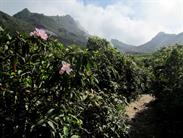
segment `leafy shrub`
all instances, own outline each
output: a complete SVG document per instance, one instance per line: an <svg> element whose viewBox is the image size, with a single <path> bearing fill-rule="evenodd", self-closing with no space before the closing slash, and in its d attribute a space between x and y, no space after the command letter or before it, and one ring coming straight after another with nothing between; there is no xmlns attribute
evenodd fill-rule
<svg viewBox="0 0 183 138"><path fill-rule="evenodd" d="M132 97L136 97L141 90L141 76L142 72L135 63L129 58L121 54L110 46L109 42L104 39L100 39L96 37L88 39L87 49L82 49L77 46L64 47L63 45L56 40L52 40L44 41L39 38L25 36L18 33L15 37L12 37L1 28L0 35L0 113L1 126L0 133L2 137L56 137L70 137L74 138L79 137L125 137L127 130L125 123L124 109L126 98L131 99ZM67 63L73 71L59 73L62 68L63 70L63 63Z"/></svg>
<svg viewBox="0 0 183 138"><path fill-rule="evenodd" d="M153 65L154 80L152 86L154 93L157 98L157 103L158 101L157 107L162 123L163 121L164 129L165 129L163 133L167 133L170 135L175 136L179 134L183 135L182 132L182 125L183 121L182 117L183 101L183 47L179 45L171 47L162 49L161 51L155 53L153 58L152 67Z"/></svg>

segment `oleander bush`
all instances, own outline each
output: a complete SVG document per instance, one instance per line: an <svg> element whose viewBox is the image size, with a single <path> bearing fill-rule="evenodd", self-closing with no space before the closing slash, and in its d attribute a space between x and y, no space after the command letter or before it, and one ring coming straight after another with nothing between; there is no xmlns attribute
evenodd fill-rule
<svg viewBox="0 0 183 138"><path fill-rule="evenodd" d="M163 134L167 134L173 137L178 135L182 135L183 121L182 119L183 113L183 46L178 45L162 49L151 55L125 55L114 49L108 41L95 36L90 37L85 48L74 45L65 47L62 43L48 36L43 30L37 29L29 35L18 33L13 36L0 27L0 134L2 138L22 137L31 138L84 138L122 138L128 137L128 127L124 109L127 103L136 98L139 94L146 93L151 93L155 95L156 99L156 110L160 120L158 121Z"/></svg>
<svg viewBox="0 0 183 138"><path fill-rule="evenodd" d="M13 37L0 27L0 121L0 134L3 138L8 137L26 137L35 138L39 137L60 138L99 137L113 137L117 138L126 137L127 131L126 118L124 114L124 109L126 101L134 98L145 89L146 83L146 75L131 58L121 54L115 49L111 47L110 43L103 39L96 37L90 37L86 48L81 48L74 45L65 48L60 42L46 36L42 40L42 35L35 31L29 36L17 32L17 35Z"/></svg>

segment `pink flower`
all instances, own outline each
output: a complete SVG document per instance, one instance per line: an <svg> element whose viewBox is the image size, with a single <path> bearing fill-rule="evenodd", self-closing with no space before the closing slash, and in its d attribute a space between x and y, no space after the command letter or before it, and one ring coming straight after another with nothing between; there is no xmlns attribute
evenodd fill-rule
<svg viewBox="0 0 183 138"><path fill-rule="evenodd" d="M35 28L35 31L31 32L30 35L31 36L35 36L39 37L44 40L47 40L48 38L48 36L45 31L46 30Z"/></svg>
<svg viewBox="0 0 183 138"><path fill-rule="evenodd" d="M65 71L67 74L71 74L69 73L73 70L69 67L72 66L70 64L65 62L66 61L62 61L62 66L59 72L60 75L64 74Z"/></svg>

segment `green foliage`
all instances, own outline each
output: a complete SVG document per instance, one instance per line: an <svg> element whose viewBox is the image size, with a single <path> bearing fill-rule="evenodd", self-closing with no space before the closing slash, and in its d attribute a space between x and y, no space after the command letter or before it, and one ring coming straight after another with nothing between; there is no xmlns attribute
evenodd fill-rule
<svg viewBox="0 0 183 138"><path fill-rule="evenodd" d="M151 55L141 55L131 56L122 54L115 49L111 47L110 43L104 39L93 37L89 38L86 48L81 48L75 45L65 47L59 42L50 38L47 42L37 38L28 36L17 33L16 36L12 36L5 31L1 26L0 28L0 121L0 134L3 138L8 137L30 137L73 138L87 137L91 138L100 137L109 138L113 137L117 138L126 137L128 132L124 110L126 102L135 98L141 93L153 92L157 99L157 107L160 118L167 125L165 128L167 133L172 134L181 131L177 128L182 128L183 88L183 47L178 45L173 47L165 48ZM71 66L72 72L63 72L64 63Z"/></svg>
<svg viewBox="0 0 183 138"><path fill-rule="evenodd" d="M162 50L154 54L153 61L154 59L153 65L153 69L155 77L154 84L155 85L157 85L157 87L153 87L155 92L155 95L160 99L166 96L166 98L170 97L173 99L180 100L175 98L176 97L180 97L177 95L181 94L183 81L182 74L183 76L183 47L181 46L173 46L175 47L170 47L166 49L162 49ZM176 102L174 101L170 100L173 102ZM180 105L179 101L178 104ZM182 97L181 95L180 98Z"/></svg>
<svg viewBox="0 0 183 138"><path fill-rule="evenodd" d="M110 47L112 46L110 44L107 40L103 39L102 39L96 36L93 36L88 39L87 48L90 50L95 50L93 51L100 50L105 50Z"/></svg>
<svg viewBox="0 0 183 138"><path fill-rule="evenodd" d="M182 117L183 101L183 47L178 45L177 46L169 47L170 48L165 48L154 54L152 59L152 63L154 78L152 85L152 89L154 93L157 98L157 109L158 109L161 121L163 121L165 130L169 135L174 136L178 134L176 133L182 134L182 125L183 121Z"/></svg>
<svg viewBox="0 0 183 138"><path fill-rule="evenodd" d="M121 54L110 46L109 42L103 39L97 38L90 38L87 45L89 49L82 49L76 46L65 47L56 40L43 41L43 40L32 37L22 35L18 33L15 37L12 37L1 28L0 35L0 92L0 119L3 120L0 124L1 127L0 132L2 137L51 137L55 138L60 137L62 138L73 137L125 137L127 132L127 127L125 123L124 109L126 98L128 99L135 98L141 90L141 77L142 71L132 59ZM70 64L73 71L68 74L66 72L62 74L59 73L62 66L62 60Z"/></svg>

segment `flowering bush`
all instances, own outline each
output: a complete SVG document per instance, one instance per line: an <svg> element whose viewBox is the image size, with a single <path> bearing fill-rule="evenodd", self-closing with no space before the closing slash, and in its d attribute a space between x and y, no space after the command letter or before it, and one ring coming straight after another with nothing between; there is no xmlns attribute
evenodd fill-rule
<svg viewBox="0 0 183 138"><path fill-rule="evenodd" d="M45 31L46 30L35 28L35 31L31 32L30 35L31 36L39 37L40 38L44 40L47 40L48 38L48 36Z"/></svg>
<svg viewBox="0 0 183 138"><path fill-rule="evenodd" d="M82 49L76 46L69 47L65 47L56 40L42 41L48 39L44 31L37 29L31 35L42 38L43 39L32 39L32 37L19 35L12 37L3 30L0 31L0 91L0 121L0 133L2 137L51 137L55 138L60 137L70 137L74 138L79 137L113 137L120 138L126 136L127 128L125 123L124 108L126 98L134 97L139 93L141 84L140 81L139 70L136 64L129 58L121 54L110 46L109 42L103 39L97 38L90 38L88 44L88 48Z"/></svg>
<svg viewBox="0 0 183 138"><path fill-rule="evenodd" d="M64 74L65 71L68 75L69 75L72 70L70 67L71 65L70 64L65 62L66 61L62 61L62 67L60 69L59 73L60 75Z"/></svg>

